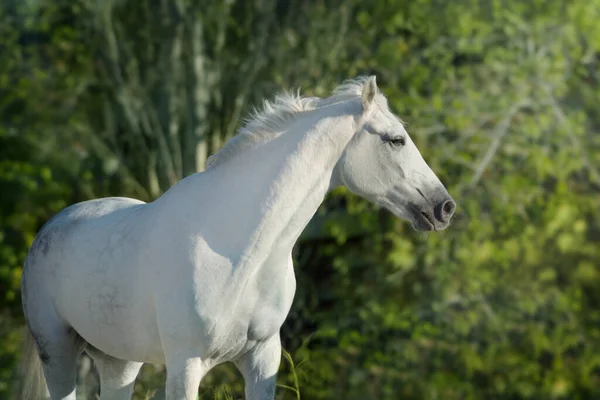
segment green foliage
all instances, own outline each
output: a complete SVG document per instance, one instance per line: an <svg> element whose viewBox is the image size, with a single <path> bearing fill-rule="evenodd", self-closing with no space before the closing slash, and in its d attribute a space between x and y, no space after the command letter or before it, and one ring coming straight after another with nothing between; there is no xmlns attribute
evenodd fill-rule
<svg viewBox="0 0 600 400"><path fill-rule="evenodd" d="M225 1L79 2L0 8L0 135L0 324L5 341L0 345L0 399L8 393L17 356L21 321L18 289L21 265L35 233L54 212L75 201L109 195L129 195L148 200L160 194L176 180L202 167L204 159L232 136L249 107L280 88L305 87L305 94L323 96L341 79L376 72L380 84L424 156L458 203L457 215L447 231L425 235L413 233L409 225L341 189L331 194L307 229L295 251L299 292L282 332L286 355L282 360L278 399L397 399L587 399L600 397L600 218L598 214L600 182L600 81L600 2L440 0L391 1ZM242 395L241 377L230 364L215 369L203 382L199 398L236 398ZM146 365L135 388L139 399L162 387L164 370Z"/></svg>
<svg viewBox="0 0 600 400"><path fill-rule="evenodd" d="M598 113L587 109L577 91L583 89L577 71L592 61L588 54L599 51L586 38L598 36L597 28L581 20L582 13L599 14L589 3L512 3L515 7L464 1L445 5L427 1L404 5L373 3L373 8L356 14L361 36L372 46L358 57L381 77L393 105L409 123L409 129L433 169L441 176L460 206L451 230L422 239L407 232L407 228L392 221L381 221L379 235L362 227L367 236L348 241L346 223L333 217L324 225L337 240L330 248L318 243L323 259L309 274L329 263L334 268L313 295L321 297L312 313L329 297L337 299L330 312L316 315L320 328L315 345L297 355L309 359L306 380L300 382L308 398L589 398L598 396L598 297L593 293L599 282L595 266L600 260L598 245L598 173L592 159L597 159ZM361 218L376 226L379 212L360 209ZM584 89L598 95L598 81ZM336 294L321 294L325 289Z"/></svg>

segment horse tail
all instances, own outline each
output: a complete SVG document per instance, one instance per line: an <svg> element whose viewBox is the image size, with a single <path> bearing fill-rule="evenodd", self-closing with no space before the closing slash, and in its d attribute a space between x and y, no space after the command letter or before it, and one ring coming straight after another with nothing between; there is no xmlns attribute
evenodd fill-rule
<svg viewBox="0 0 600 400"><path fill-rule="evenodd" d="M23 350L23 356L21 362L21 369L20 374L21 376L19 400L38 400L46 398L48 396L46 383L41 362L33 336L28 328L26 328Z"/></svg>

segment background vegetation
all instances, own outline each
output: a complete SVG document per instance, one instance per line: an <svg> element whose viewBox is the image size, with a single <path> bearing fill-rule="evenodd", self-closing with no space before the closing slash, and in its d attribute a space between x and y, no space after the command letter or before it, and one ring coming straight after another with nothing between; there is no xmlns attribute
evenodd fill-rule
<svg viewBox="0 0 600 400"><path fill-rule="evenodd" d="M281 333L296 369L283 360L279 384L299 388L299 393L281 386L277 399L600 399L600 98L600 0L416 0L406 1L142 0L8 1L0 6L0 370L0 398L9 398L18 384L16 371L23 320L20 306L19 283L22 263L36 232L49 217L70 203L97 197L121 194L151 201L182 177L203 169L205 159L234 134L249 107L280 90L300 88L304 94L324 96L343 79L374 72L394 109L407 122L410 134L459 205L452 227L440 234L418 235L405 223L341 190L331 194L295 248L298 290L292 311ZM229 366L222 366L204 380L201 399L240 397L242 378ZM138 399L163 387L164 372L160 366L145 366L136 388ZM86 358L81 363L81 383L91 398L96 378Z"/></svg>

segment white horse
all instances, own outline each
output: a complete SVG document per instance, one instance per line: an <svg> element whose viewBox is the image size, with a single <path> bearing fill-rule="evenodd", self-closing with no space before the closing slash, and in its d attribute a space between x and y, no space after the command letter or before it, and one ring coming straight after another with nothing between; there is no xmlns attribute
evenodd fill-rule
<svg viewBox="0 0 600 400"><path fill-rule="evenodd" d="M440 230L447 227L456 205L420 154L398 118L388 109L387 100L378 90L374 76L350 81L338 87L331 97L323 99L284 94L269 102L241 129L240 133L209 159L207 171L186 177L151 204L128 198L104 198L75 204L61 211L40 230L28 254L22 276L22 300L34 356L26 365L31 375L24 386L23 398L41 399L46 391L42 371L52 400L75 399L76 360L84 350L92 357L100 375L101 399L130 399L141 363L166 363L166 399L196 399L200 381L214 366L231 360L244 376L247 400L273 400L281 352L279 332L292 304L296 286L291 254L293 246L330 189L343 185L356 194L389 209L394 215L411 221L416 230Z"/></svg>

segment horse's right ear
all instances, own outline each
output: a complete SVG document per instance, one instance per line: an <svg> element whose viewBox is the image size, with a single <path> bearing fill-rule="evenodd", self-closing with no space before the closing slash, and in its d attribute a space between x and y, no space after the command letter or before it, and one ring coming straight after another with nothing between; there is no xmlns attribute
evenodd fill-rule
<svg viewBox="0 0 600 400"><path fill-rule="evenodd" d="M371 106L378 91L376 80L376 76L374 74L368 78L363 86L361 97L363 107L363 111L367 111Z"/></svg>

